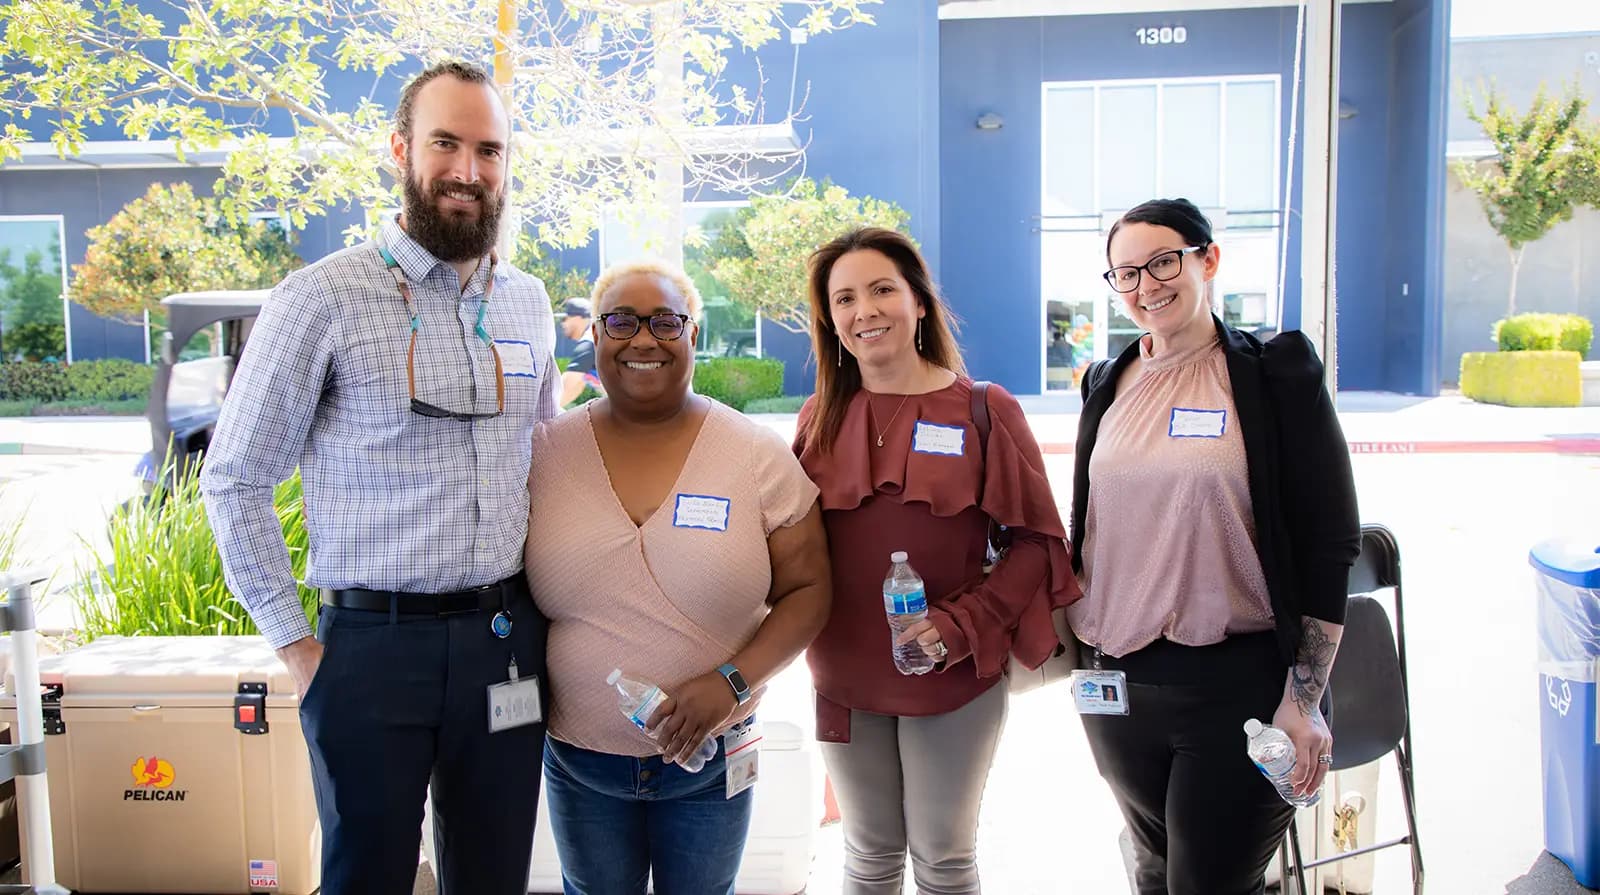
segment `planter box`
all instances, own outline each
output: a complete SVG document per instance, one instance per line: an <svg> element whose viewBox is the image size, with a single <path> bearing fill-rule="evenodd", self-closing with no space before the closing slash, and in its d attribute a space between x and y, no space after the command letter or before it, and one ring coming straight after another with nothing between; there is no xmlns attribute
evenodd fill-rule
<svg viewBox="0 0 1600 895"><path fill-rule="evenodd" d="M1554 407L1579 407L1583 394L1580 366L1581 356L1573 351L1510 351L1465 353L1461 360L1460 386L1463 394L1476 401L1513 406Z"/></svg>
<svg viewBox="0 0 1600 895"><path fill-rule="evenodd" d="M1581 389L1581 401L1583 406L1600 406L1600 361L1588 361L1580 364Z"/></svg>

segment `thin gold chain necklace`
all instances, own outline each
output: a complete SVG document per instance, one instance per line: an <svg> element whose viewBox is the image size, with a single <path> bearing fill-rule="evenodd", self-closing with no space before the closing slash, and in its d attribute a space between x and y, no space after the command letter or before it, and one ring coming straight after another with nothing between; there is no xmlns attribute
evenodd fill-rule
<svg viewBox="0 0 1600 895"><path fill-rule="evenodd" d="M884 440L883 435L888 426L892 426L895 420L905 405L910 396L908 395L903 396L901 401L886 427L878 428L876 421L875 413L872 402L872 395L868 392L868 407L873 426L877 430L876 441L876 446L880 448L884 446Z"/></svg>

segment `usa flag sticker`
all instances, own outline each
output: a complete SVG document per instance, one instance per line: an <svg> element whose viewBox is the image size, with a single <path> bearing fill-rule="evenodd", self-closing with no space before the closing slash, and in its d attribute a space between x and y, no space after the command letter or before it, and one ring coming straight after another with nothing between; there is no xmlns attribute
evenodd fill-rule
<svg viewBox="0 0 1600 895"><path fill-rule="evenodd" d="M279 887L277 867L275 860L253 860L248 860L249 887L254 888L268 888L275 889Z"/></svg>

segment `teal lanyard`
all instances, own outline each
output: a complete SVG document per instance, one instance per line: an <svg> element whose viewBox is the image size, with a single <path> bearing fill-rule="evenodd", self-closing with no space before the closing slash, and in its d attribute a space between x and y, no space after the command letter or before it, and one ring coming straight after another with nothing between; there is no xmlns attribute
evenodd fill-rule
<svg viewBox="0 0 1600 895"><path fill-rule="evenodd" d="M403 270L386 246L380 243L378 249L386 267L394 278L397 288L406 304L412 332L417 332L420 328L420 316L409 285ZM491 346L492 340L485 325L486 315L495 282L494 276L497 263L497 255L491 251L489 269L483 293L479 303L474 332L486 346Z"/></svg>

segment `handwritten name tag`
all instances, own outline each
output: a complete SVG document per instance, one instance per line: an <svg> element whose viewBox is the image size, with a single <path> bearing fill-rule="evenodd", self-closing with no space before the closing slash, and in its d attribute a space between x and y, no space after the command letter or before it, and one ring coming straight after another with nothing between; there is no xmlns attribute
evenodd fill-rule
<svg viewBox="0 0 1600 895"><path fill-rule="evenodd" d="M913 443L913 450L920 453L953 456L963 456L965 431L962 427L935 424L920 420L915 424Z"/></svg>
<svg viewBox="0 0 1600 895"><path fill-rule="evenodd" d="M497 339L494 343L501 360L504 377L515 377L536 378L536 367L530 342L520 340L502 340Z"/></svg>
<svg viewBox="0 0 1600 895"><path fill-rule="evenodd" d="M674 527L722 531L727 530L731 504L730 499L712 496L677 494L673 522Z"/></svg>
<svg viewBox="0 0 1600 895"><path fill-rule="evenodd" d="M1169 436L1176 438L1221 438L1225 432L1226 418L1226 410L1212 410L1173 407L1169 425Z"/></svg>

